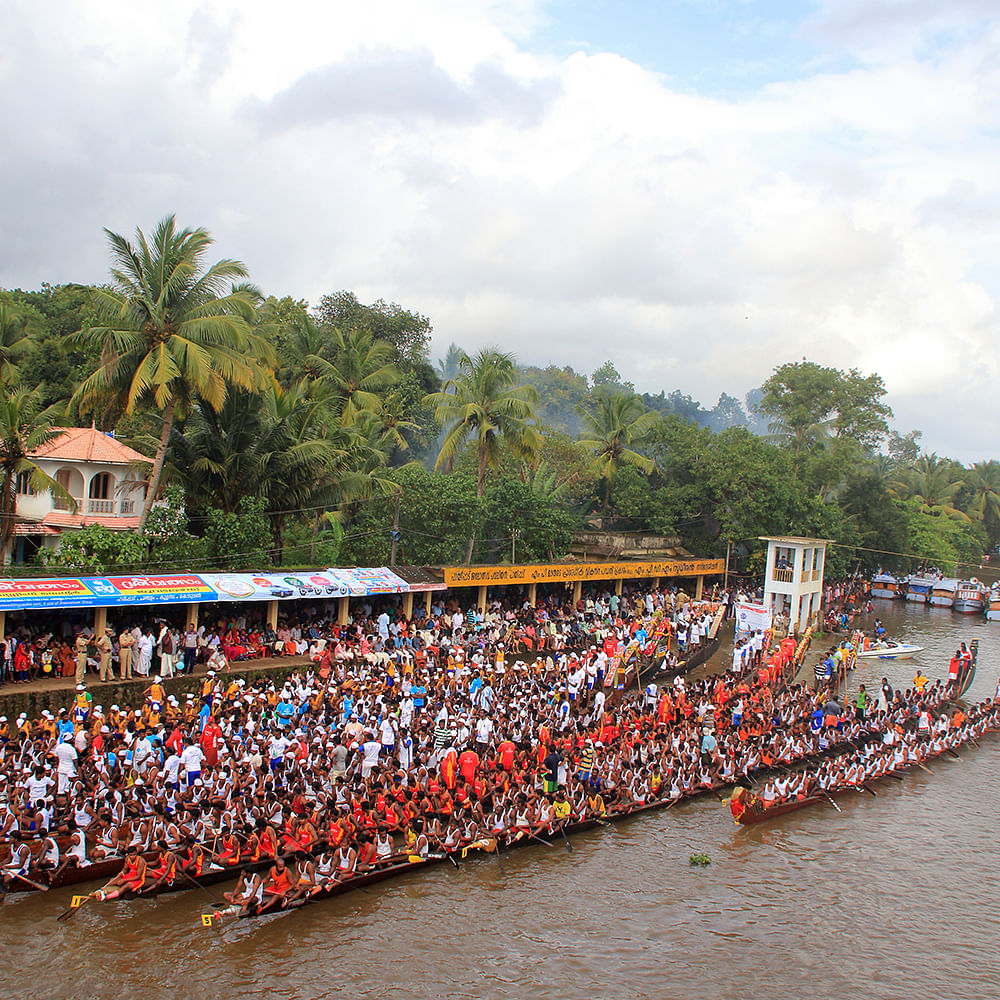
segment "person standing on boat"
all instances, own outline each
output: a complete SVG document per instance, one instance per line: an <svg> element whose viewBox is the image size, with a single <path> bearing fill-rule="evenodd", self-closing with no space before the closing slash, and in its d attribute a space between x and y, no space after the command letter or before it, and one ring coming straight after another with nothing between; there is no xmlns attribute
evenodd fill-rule
<svg viewBox="0 0 1000 1000"><path fill-rule="evenodd" d="M868 697L865 685L861 684L855 698L855 717L857 721L862 723L865 721L868 702Z"/></svg>

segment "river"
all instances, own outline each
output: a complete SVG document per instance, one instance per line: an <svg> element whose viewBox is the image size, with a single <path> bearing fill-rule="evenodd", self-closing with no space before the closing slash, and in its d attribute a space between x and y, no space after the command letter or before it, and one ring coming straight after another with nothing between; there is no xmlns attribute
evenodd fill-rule
<svg viewBox="0 0 1000 1000"><path fill-rule="evenodd" d="M65 924L54 919L69 903L70 889L19 897L1 909L0 997L81 998L140 995L146 1000L231 997L526 998L751 998L976 998L997 996L1000 879L994 858L1000 827L994 782L1000 762L1000 738L990 735L976 748L933 762L933 775L921 772L876 785L877 795L841 798L842 811L813 807L746 830L734 825L726 807L711 797L573 837L573 852L536 845L505 856L503 875L493 857L470 857L458 872L446 865L263 921L205 929L199 915L211 906L204 893L195 891L107 908L85 908ZM876 691L883 674L896 686L907 686L917 665L932 679L946 673L948 658L962 639L980 638L979 670L973 696L990 696L1000 673L1000 623L988 624L946 611L876 603L890 634L927 647L916 661L865 663L854 681ZM687 860L694 851L708 853L712 865L694 869Z"/></svg>

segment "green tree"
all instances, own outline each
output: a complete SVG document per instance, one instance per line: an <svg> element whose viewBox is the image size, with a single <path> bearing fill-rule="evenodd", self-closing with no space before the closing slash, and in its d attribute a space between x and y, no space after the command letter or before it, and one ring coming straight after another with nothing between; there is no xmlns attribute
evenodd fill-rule
<svg viewBox="0 0 1000 1000"><path fill-rule="evenodd" d="M881 377L876 374L863 377L855 368L845 372L804 360L780 365L764 384L757 410L771 419L769 430L776 441L786 444L791 450L797 466L805 451L832 436L851 438L871 452L888 433L887 418L891 416L891 409L882 401L886 393Z"/></svg>
<svg viewBox="0 0 1000 1000"><path fill-rule="evenodd" d="M318 321L325 329L347 331L364 330L377 340L391 345L396 363L411 366L426 361L432 327L427 317L404 308L396 303L387 303L381 299L370 305L361 304L353 292L342 291L322 296L316 311Z"/></svg>
<svg viewBox="0 0 1000 1000"><path fill-rule="evenodd" d="M25 322L23 317L14 315L13 311L4 302L0 302L0 383L6 384L16 377L17 371L16 363L27 348Z"/></svg>
<svg viewBox="0 0 1000 1000"><path fill-rule="evenodd" d="M332 362L319 355L310 355L306 362L315 370L318 383L328 387L332 394L332 404L342 426L351 426L361 413L376 413L380 410L383 392L400 381L400 372L393 360L393 346L387 342L376 339L371 332L363 328L355 328L345 335L337 328L332 333L336 346L335 358Z"/></svg>
<svg viewBox="0 0 1000 1000"><path fill-rule="evenodd" d="M129 415L139 407L150 407L161 415L161 432L139 526L141 534L159 490L160 479L178 406L186 410L197 396L217 410L224 403L228 386L257 391L265 385L274 360L270 346L250 329L250 321L261 296L251 285L233 283L247 276L243 263L225 259L205 268L205 255L213 240L204 229L177 229L173 215L159 222L149 240L137 229L135 245L120 235L105 229L112 257L112 284L95 292L97 325L79 330L73 343L100 350L100 365L80 386L74 398L86 409L110 405Z"/></svg>
<svg viewBox="0 0 1000 1000"><path fill-rule="evenodd" d="M513 356L489 346L471 358L465 354L459 362L459 372L442 390L427 397L428 402L435 407L435 417L444 427L444 437L434 468L448 467L468 442L473 442L477 458L477 496L484 496L487 470L498 467L504 449L523 461L534 462L541 444L535 410L538 400L537 391L531 385L521 384Z"/></svg>
<svg viewBox="0 0 1000 1000"><path fill-rule="evenodd" d="M985 526L991 544L995 545L1000 536L1000 462L995 460L976 462L965 474L965 483L972 495L972 501L968 512Z"/></svg>
<svg viewBox="0 0 1000 1000"><path fill-rule="evenodd" d="M893 491L904 500L916 500L926 513L943 514L951 518L970 521L968 515L956 506L956 499L966 482L960 476L961 467L948 460L942 460L935 454L921 455L912 468L905 469L893 486Z"/></svg>
<svg viewBox="0 0 1000 1000"><path fill-rule="evenodd" d="M241 500L237 512L226 512L214 508L209 510L205 530L206 549L214 567L231 570L259 568L268 564L268 551L271 535L266 499L246 496Z"/></svg>
<svg viewBox="0 0 1000 1000"><path fill-rule="evenodd" d="M400 490L399 543L398 562L405 564L455 564L466 558L469 539L476 535L481 525L485 500L477 497L475 476L458 472L443 476L412 464L392 471L391 477ZM345 563L363 565L384 565L388 563L391 546L391 530L395 500L391 497L375 497L360 505L345 532L341 558Z"/></svg>
<svg viewBox="0 0 1000 1000"><path fill-rule="evenodd" d="M632 392L599 390L593 394L593 409L582 410L583 428L579 437L580 442L594 454L598 472L604 484L604 510L608 510L611 497L611 486L616 475L623 466L632 466L647 474L653 470L653 460L635 450L634 446L640 445L659 419L656 414L645 411L641 399Z"/></svg>
<svg viewBox="0 0 1000 1000"><path fill-rule="evenodd" d="M101 575L111 572L128 570L144 563L146 559L146 547L141 536L131 532L113 532L103 524L95 523L78 530L63 533L58 550L41 549L42 562L48 566Z"/></svg>
<svg viewBox="0 0 1000 1000"><path fill-rule="evenodd" d="M50 491L52 495L65 501L75 513L76 502L56 480L43 471L32 455L61 432L54 424L61 411L54 407L42 407L37 389L31 390L5 385L0 388L0 492L0 565L6 565L9 560L16 517L16 499L19 488L28 487L34 493Z"/></svg>

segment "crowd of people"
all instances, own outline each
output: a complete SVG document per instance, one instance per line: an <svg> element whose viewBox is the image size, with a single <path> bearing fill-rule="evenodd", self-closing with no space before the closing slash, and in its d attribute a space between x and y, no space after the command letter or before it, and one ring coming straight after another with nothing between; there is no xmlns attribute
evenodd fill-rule
<svg viewBox="0 0 1000 1000"><path fill-rule="evenodd" d="M614 594L599 595L574 608L553 600L534 608L493 606L484 615L439 607L433 616L408 622L383 611L314 640L315 661L281 685L247 680L224 670L208 669L197 692L182 698L167 695L157 674L134 706L99 705L81 682L71 705L37 719L0 717L0 833L14 877L40 865L53 874L132 850L145 855L163 842L172 856L189 842L194 866L225 862L297 843L319 844L318 835L336 836L320 813L340 816L358 850L366 834L388 833L396 850L415 838L419 819L435 844L453 844L473 792L480 812L487 799L480 779L498 764L517 766L521 784L537 772L536 747L593 737L605 719L607 699L624 682L623 661L659 650L668 663L676 651L668 648L679 633L703 628L715 608L682 600L675 593L661 590L617 601ZM467 772L470 750L480 757L475 774ZM520 654L508 654L504 645L516 637ZM234 838L239 850L216 849ZM349 817L367 816L359 826Z"/></svg>
<svg viewBox="0 0 1000 1000"><path fill-rule="evenodd" d="M0 854L5 889L39 877L56 884L67 869L122 858L122 871L98 894L104 898L153 892L180 879L220 868L244 873L230 898L242 914L287 906L375 868L487 841L504 845L556 831L580 819L601 819L656 802L675 801L826 752L847 740L884 740L887 733L938 727L947 695L943 681L902 692L883 691L876 706L861 715L845 711L829 691L790 682L796 642L759 634L739 642L730 670L695 681L678 673L671 684L623 672L630 653L651 670L654 662L669 666L682 634L706 631L722 605L679 601L672 592L652 591L625 598L614 609L607 593L573 607L551 600L536 608L492 606L485 615L441 607L431 617L407 621L375 608L350 626L315 640L313 660L279 684L209 668L197 691L180 698L166 695L158 678L142 691L142 703L105 708L79 689L72 705L36 720L0 718ZM514 634L523 647L511 653Z"/></svg>
<svg viewBox="0 0 1000 1000"><path fill-rule="evenodd" d="M118 629L109 625L102 634L66 619L35 630L22 622L0 640L0 684L26 684L44 677L72 678L74 683L192 675L198 668L220 670L231 662L279 657L307 656L319 660L328 648L334 657L350 660L411 653L416 646L436 643L438 634L474 633L478 643L492 648L505 643L509 655L559 654L589 636L603 642L606 632L622 633L621 616L638 609L649 619L656 610L666 611L675 641L670 654L683 656L706 642L711 616L701 610L715 605L711 601L693 604L675 588L666 590L654 601L652 594L638 595L639 607L626 607L630 598L611 593L589 595L573 607L553 599L531 609L495 600L483 614L474 607L462 608L454 598L432 604L429 614L408 620L399 615L399 605L362 602L352 626L338 626L333 602L310 606L271 627L243 607L228 617L185 626L159 618L146 624L131 622Z"/></svg>

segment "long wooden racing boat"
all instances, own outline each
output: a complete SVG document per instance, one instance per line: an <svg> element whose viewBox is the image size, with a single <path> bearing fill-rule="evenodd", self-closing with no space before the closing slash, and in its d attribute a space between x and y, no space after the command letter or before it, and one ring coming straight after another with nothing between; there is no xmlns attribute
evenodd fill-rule
<svg viewBox="0 0 1000 1000"><path fill-rule="evenodd" d="M903 772L911 770L919 762L911 761L883 775L870 778L857 785L846 785L811 794L807 796L790 800L765 808L760 798L752 792L743 788L735 789L729 803L730 810L737 825L748 826L818 804L829 804L836 798L851 794L863 794L868 790L867 786L885 781L894 776L901 778ZM926 759L933 759L949 751L947 747L929 754Z"/></svg>
<svg viewBox="0 0 1000 1000"><path fill-rule="evenodd" d="M377 882L385 881L425 867L429 864L439 865L448 859L448 854L430 854L424 859L403 862L380 869L375 869L332 884L316 894L296 901L285 907L259 914L253 909L244 914L241 906L235 905L201 915L202 923L209 927L230 918L249 919L274 916L359 889ZM624 812L609 812L601 817L586 817L567 825L562 832L546 832L514 841L497 852L495 838L485 838L452 853L464 858L466 850L498 854L502 857L514 850L535 845L539 840L553 848L566 842L568 838L600 826L604 826L654 811L665 809L695 796L691 795L681 799L659 798ZM717 789L704 788L701 793L713 792Z"/></svg>
<svg viewBox="0 0 1000 1000"><path fill-rule="evenodd" d="M55 878L47 869L32 867L28 874L31 879L51 888L64 888L91 882L105 882L118 875L124 865L121 855L95 861L86 867L68 867ZM762 777L783 771L789 767L810 763L855 748L856 744L863 743L881 736L865 730L852 741L846 739L788 762L757 768L752 774ZM244 872L250 873L264 869L272 863L272 858L254 863L244 863L233 867L205 869L197 878L202 885L209 885L237 879ZM173 881L151 892L141 894L141 899L164 893L186 891L195 888L194 884L179 872ZM676 801L684 801L717 793L730 787L730 782L697 787ZM160 852L154 850L141 854L147 864L156 863ZM643 809L607 817L616 821L635 815L647 807ZM25 883L16 890L18 894L38 891L33 885ZM125 894L121 899L135 898L134 894ZM412 869L413 863L403 865L406 870ZM672 800L665 800L662 805L670 805ZM587 828L598 825L595 819ZM737 781L748 780L739 775Z"/></svg>

